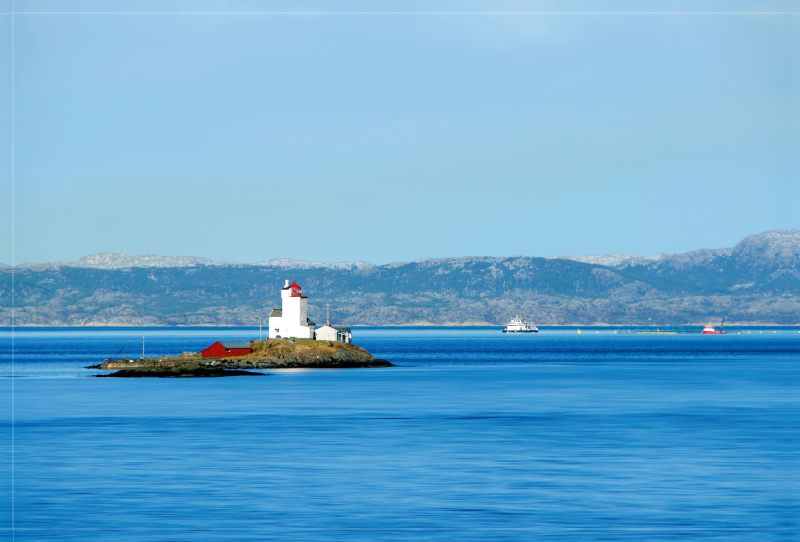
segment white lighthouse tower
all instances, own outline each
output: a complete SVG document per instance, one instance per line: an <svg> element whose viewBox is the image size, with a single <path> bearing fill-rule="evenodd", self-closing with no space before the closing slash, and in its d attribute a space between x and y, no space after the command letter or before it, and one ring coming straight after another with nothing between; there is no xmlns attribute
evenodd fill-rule
<svg viewBox="0 0 800 542"><path fill-rule="evenodd" d="M300 286L294 280L291 285L287 279L285 285L281 290L282 309L272 309L269 319L269 338L294 338L313 339L315 323L307 319L307 297L302 295Z"/></svg>

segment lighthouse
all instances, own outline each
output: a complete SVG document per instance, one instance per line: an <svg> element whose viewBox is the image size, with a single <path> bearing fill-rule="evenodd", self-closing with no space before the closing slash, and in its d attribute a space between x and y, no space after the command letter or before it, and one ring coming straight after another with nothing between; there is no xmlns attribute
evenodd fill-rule
<svg viewBox="0 0 800 542"><path fill-rule="evenodd" d="M294 280L290 285L287 279L285 285L281 290L281 297L282 309L272 309L269 318L269 338L294 338L313 339L315 323L309 320L307 316L307 296L303 295L301 287Z"/></svg>

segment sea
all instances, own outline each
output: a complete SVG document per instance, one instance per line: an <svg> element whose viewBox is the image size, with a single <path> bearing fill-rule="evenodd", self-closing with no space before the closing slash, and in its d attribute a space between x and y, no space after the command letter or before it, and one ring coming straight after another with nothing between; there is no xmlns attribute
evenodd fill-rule
<svg viewBox="0 0 800 542"><path fill-rule="evenodd" d="M498 328L353 328L353 341L396 367L363 369L263 370L259 376L155 379L93 378L102 371L84 368L115 356L147 357L200 350L217 340L258 340L259 328L34 328L0 329L0 458L0 539L20 541L529 541L800 541L800 328L727 328L728 335L640 334L641 328L541 328L539 334L503 335Z"/></svg>

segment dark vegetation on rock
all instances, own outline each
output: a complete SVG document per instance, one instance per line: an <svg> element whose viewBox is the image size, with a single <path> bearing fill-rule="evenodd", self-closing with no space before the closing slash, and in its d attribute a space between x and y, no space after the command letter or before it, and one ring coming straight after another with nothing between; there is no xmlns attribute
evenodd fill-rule
<svg viewBox="0 0 800 542"><path fill-rule="evenodd" d="M264 376L264 374L255 372L218 368L194 367L187 367L185 368L163 369L133 370L127 369L103 375L94 375L95 377L106 378L112 377L117 378L165 378L188 377L217 377L240 376Z"/></svg>
<svg viewBox="0 0 800 542"><path fill-rule="evenodd" d="M21 268L16 271L16 325L258 325L279 302L278 290L286 277L295 278L309 295L309 318L321 323L325 318L325 305L330 304L332 321L350 325L501 325L517 314L541 325L598 324L622 325L706 323L727 315L726 324L800 324L800 230L771 232L748 237L732 249L701 250L653 259L618 259L616 263L597 265L569 259L525 257L476 257L432 259L383 266L291 268L269 265L198 265L194 267L135 267L120 269L60 266ZM11 325L10 269L0 268L0 325Z"/></svg>

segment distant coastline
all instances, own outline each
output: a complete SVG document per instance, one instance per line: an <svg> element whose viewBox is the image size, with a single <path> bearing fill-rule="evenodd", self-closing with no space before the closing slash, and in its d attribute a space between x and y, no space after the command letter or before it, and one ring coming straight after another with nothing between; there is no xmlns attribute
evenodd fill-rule
<svg viewBox="0 0 800 542"><path fill-rule="evenodd" d="M55 329L203 329L250 329L258 330L258 326L248 325L151 325L148 326L91 324L93 325L17 325L12 327L18 330ZM669 328L683 328L694 327L701 328L709 322L670 325L648 324L639 325L635 324L616 325L612 324L557 324L537 325L541 329L596 329ZM490 325L425 325L409 324L407 325L365 325L349 326L354 329L388 329L407 328L434 329L438 328L447 329L495 329L500 330L505 326L496 324ZM745 324L725 321L724 328L795 328L800 329L800 324L758 323L751 323ZM0 326L0 330L11 330L12 326Z"/></svg>
<svg viewBox="0 0 800 542"><path fill-rule="evenodd" d="M309 294L308 318L324 322L328 306L332 320L348 326L501 326L517 315L536 325L617 326L708 324L725 318L728 325L800 325L800 230L780 230L747 237L733 248L697 250L677 255L636 256L626 254L548 258L516 256L500 257L424 258L415 261L378 266L362 262L320 263L277 258L254 264L206 261L196 258L103 254L83 258L76 264L66 262L0 267L0 325L11 326L11 276L14 272L15 325L28 327L255 326L268 320L270 312L281 303L276 289L289 276L295 277Z"/></svg>

